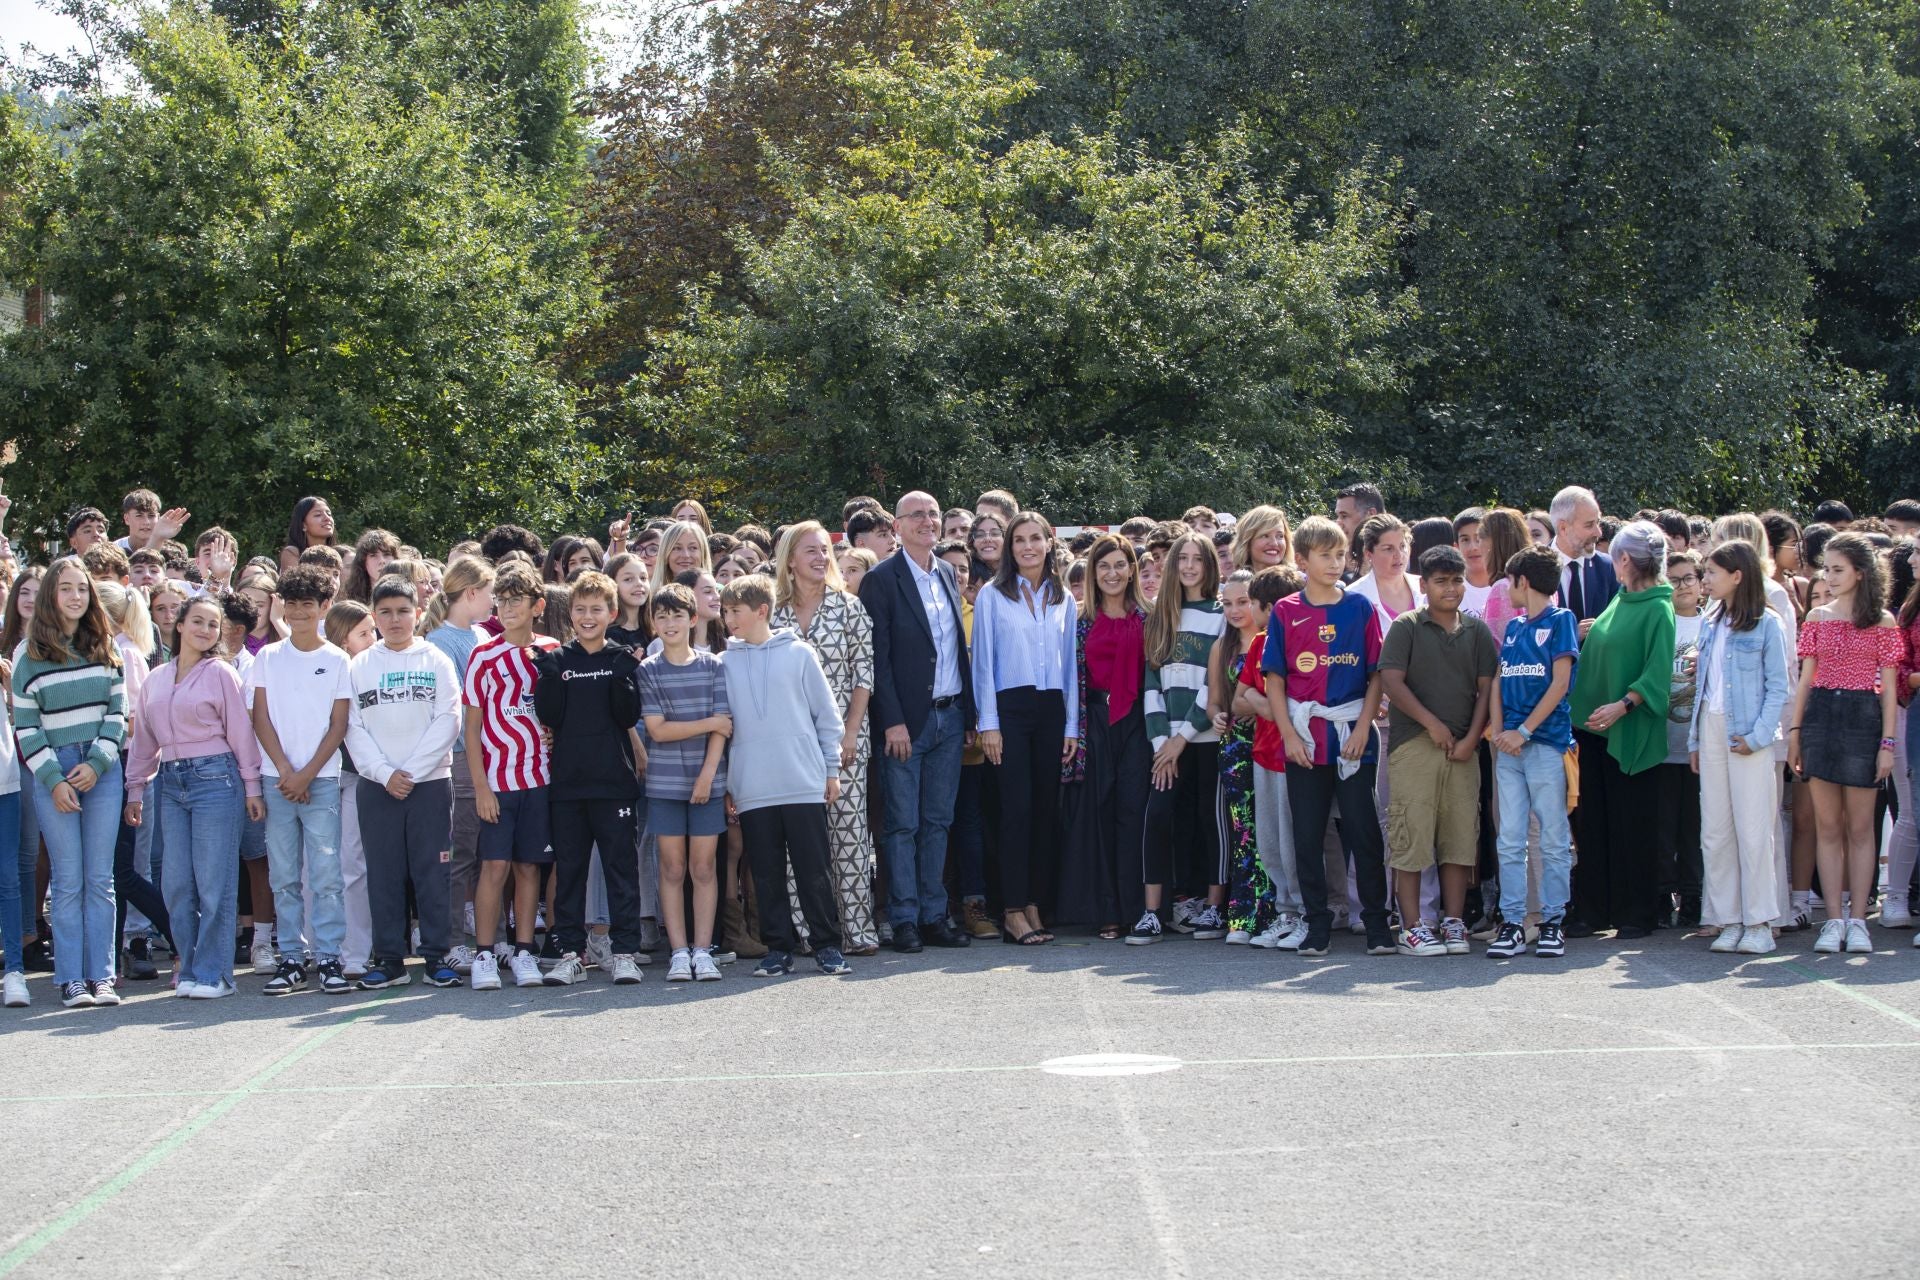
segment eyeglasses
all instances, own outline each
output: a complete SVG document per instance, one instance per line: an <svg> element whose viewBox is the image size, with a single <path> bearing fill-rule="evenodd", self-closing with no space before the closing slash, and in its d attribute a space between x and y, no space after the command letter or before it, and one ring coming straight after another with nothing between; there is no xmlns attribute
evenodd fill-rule
<svg viewBox="0 0 1920 1280"><path fill-rule="evenodd" d="M1691 586L1697 584L1699 580L1697 576L1690 575L1669 578L1670 585L1677 588Z"/></svg>
<svg viewBox="0 0 1920 1280"><path fill-rule="evenodd" d="M939 518L939 510L927 509L898 513L897 520L931 520Z"/></svg>

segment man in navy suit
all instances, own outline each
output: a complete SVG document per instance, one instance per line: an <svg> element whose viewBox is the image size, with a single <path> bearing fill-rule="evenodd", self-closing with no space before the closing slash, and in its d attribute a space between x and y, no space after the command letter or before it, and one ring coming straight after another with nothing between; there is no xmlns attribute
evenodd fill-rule
<svg viewBox="0 0 1920 1280"><path fill-rule="evenodd" d="M1610 558L1595 553L1601 532L1601 509L1594 494L1584 487L1568 486L1555 495L1548 509L1556 530L1554 544L1562 562L1560 604L1573 612L1579 623L1578 636L1583 642L1593 622L1618 592L1617 575Z"/></svg>
<svg viewBox="0 0 1920 1280"><path fill-rule="evenodd" d="M883 733L883 749L878 759L884 811L883 849L888 873L888 916L896 951L919 952L924 943L949 947L967 946L971 940L948 925L944 874L947 843L961 777L962 751L974 720L971 674L961 616L961 599L952 567L932 554L941 528L941 506L930 494L916 491L902 496L894 511L899 550L865 574L858 594L872 620L875 687L871 703L873 722Z"/></svg>

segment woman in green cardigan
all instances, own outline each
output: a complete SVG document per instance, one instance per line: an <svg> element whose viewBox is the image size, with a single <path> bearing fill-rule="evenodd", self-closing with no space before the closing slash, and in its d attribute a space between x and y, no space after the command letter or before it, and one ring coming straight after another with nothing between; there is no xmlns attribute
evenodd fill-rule
<svg viewBox="0 0 1920 1280"><path fill-rule="evenodd" d="M1610 546L1621 589L1593 625L1581 649L1570 705L1573 723L1604 739L1605 750L1582 749L1579 768L1578 854L1573 878L1569 933L1578 936L1614 927L1618 939L1646 938L1653 931L1658 911L1658 787L1654 770L1666 756L1666 731L1676 628L1671 586L1665 581L1666 540L1658 525L1638 520L1621 529Z"/></svg>

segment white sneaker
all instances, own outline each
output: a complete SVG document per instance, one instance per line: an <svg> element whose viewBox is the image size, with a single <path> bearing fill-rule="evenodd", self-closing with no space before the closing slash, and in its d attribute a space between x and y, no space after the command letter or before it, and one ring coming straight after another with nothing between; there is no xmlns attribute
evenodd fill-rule
<svg viewBox="0 0 1920 1280"><path fill-rule="evenodd" d="M1291 929L1294 917L1282 914L1275 917L1266 928L1249 940L1249 945L1265 949L1277 949L1281 940Z"/></svg>
<svg viewBox="0 0 1920 1280"><path fill-rule="evenodd" d="M516 951L511 958L509 965L516 986L523 988L543 985L543 977L536 957L528 951Z"/></svg>
<svg viewBox="0 0 1920 1280"><path fill-rule="evenodd" d="M195 998L195 993L198 989L200 984L187 980L182 980L173 988L173 995L177 998Z"/></svg>
<svg viewBox="0 0 1920 1280"><path fill-rule="evenodd" d="M1879 921L1884 928L1908 928L1913 926L1913 920L1907 898L1891 896L1884 900L1881 906Z"/></svg>
<svg viewBox="0 0 1920 1280"><path fill-rule="evenodd" d="M640 983L643 977L632 953L619 953L611 955L607 968L615 985L631 985Z"/></svg>
<svg viewBox="0 0 1920 1280"><path fill-rule="evenodd" d="M9 1008L20 1008L29 1007L31 1003L30 996L25 977L23 972L15 970L4 973L4 979L0 979L0 1003Z"/></svg>
<svg viewBox="0 0 1920 1280"><path fill-rule="evenodd" d="M1248 930L1240 929L1234 929L1227 933L1224 940L1229 945L1246 945L1250 944L1252 936Z"/></svg>
<svg viewBox="0 0 1920 1280"><path fill-rule="evenodd" d="M1402 932L1396 944L1396 949L1400 955L1422 957L1447 955L1446 945L1436 934L1432 928L1424 923L1420 923Z"/></svg>
<svg viewBox="0 0 1920 1280"><path fill-rule="evenodd" d="M589 932L583 956L585 966L606 969L611 965L614 955L609 935Z"/></svg>
<svg viewBox="0 0 1920 1280"><path fill-rule="evenodd" d="M672 953L666 978L667 982L688 982L693 980L692 958L688 950L676 950Z"/></svg>
<svg viewBox="0 0 1920 1280"><path fill-rule="evenodd" d="M253 974L271 976L277 971L279 960L275 946L270 939L261 940L256 933L256 937L252 945L250 953Z"/></svg>
<svg viewBox="0 0 1920 1280"><path fill-rule="evenodd" d="M1715 953L1732 953L1737 951L1743 939L1743 925L1728 925L1722 927L1720 932L1710 944L1709 951Z"/></svg>
<svg viewBox="0 0 1920 1280"><path fill-rule="evenodd" d="M1872 954L1873 945L1864 919L1858 917L1847 920L1845 947L1846 953L1859 954Z"/></svg>
<svg viewBox="0 0 1920 1280"><path fill-rule="evenodd" d="M1165 918L1165 929L1181 933L1193 933L1193 920L1207 904L1205 898L1184 898L1176 901L1171 911Z"/></svg>
<svg viewBox="0 0 1920 1280"><path fill-rule="evenodd" d="M585 974L585 968L578 953L566 952L543 976L544 985L570 985L583 981Z"/></svg>
<svg viewBox="0 0 1920 1280"><path fill-rule="evenodd" d="M1822 925L1819 935L1814 945L1814 952L1828 954L1839 953L1843 948L1847 933L1847 926L1844 920L1837 918L1830 918Z"/></svg>
<svg viewBox="0 0 1920 1280"><path fill-rule="evenodd" d="M1443 919L1440 936L1448 955L1471 954L1471 949L1466 923L1458 918Z"/></svg>
<svg viewBox="0 0 1920 1280"><path fill-rule="evenodd" d="M1227 934L1226 923L1219 908L1211 904L1207 904L1190 918L1192 936L1197 941L1208 941L1224 939Z"/></svg>
<svg viewBox="0 0 1920 1280"><path fill-rule="evenodd" d="M470 978L470 988L477 991L484 990L499 990L502 986L497 958L490 950L473 956L468 966Z"/></svg>
<svg viewBox="0 0 1920 1280"><path fill-rule="evenodd" d="M446 962L458 972L463 974L470 973L474 966L477 957L475 949L464 944L453 946L446 954Z"/></svg>
<svg viewBox="0 0 1920 1280"><path fill-rule="evenodd" d="M722 979L722 973L709 950L695 949L692 958L695 981L716 981Z"/></svg>
<svg viewBox="0 0 1920 1280"><path fill-rule="evenodd" d="M1737 948L1739 953L1749 955L1758 955L1772 953L1777 947L1770 925L1746 926Z"/></svg>
<svg viewBox="0 0 1920 1280"><path fill-rule="evenodd" d="M195 984L189 998L205 1000L225 998L236 994L236 987L232 982L222 978L219 982L212 984Z"/></svg>

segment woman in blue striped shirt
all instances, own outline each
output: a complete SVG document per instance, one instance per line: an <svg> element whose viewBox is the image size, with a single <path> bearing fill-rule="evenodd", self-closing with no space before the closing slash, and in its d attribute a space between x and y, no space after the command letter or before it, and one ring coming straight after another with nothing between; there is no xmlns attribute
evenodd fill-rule
<svg viewBox="0 0 1920 1280"><path fill-rule="evenodd" d="M51 922L55 945L55 979L66 1007L120 1004L114 985L115 931L114 857L122 806L121 750L126 728L125 682L110 624L90 576L77 556L58 559L48 570L23 657L14 675L15 717L22 767L34 774L34 801L50 863Z"/></svg>
<svg viewBox="0 0 1920 1280"><path fill-rule="evenodd" d="M1004 912L1003 941L1025 945L1044 944L1054 938L1042 925L1039 901L1054 890L1056 823L1062 765L1070 759L1077 741L1076 610L1063 582L1061 553L1046 518L1031 510L1017 515L1007 531L1006 548L992 582L977 593L972 637L974 690L980 743L999 783L1001 887Z"/></svg>

